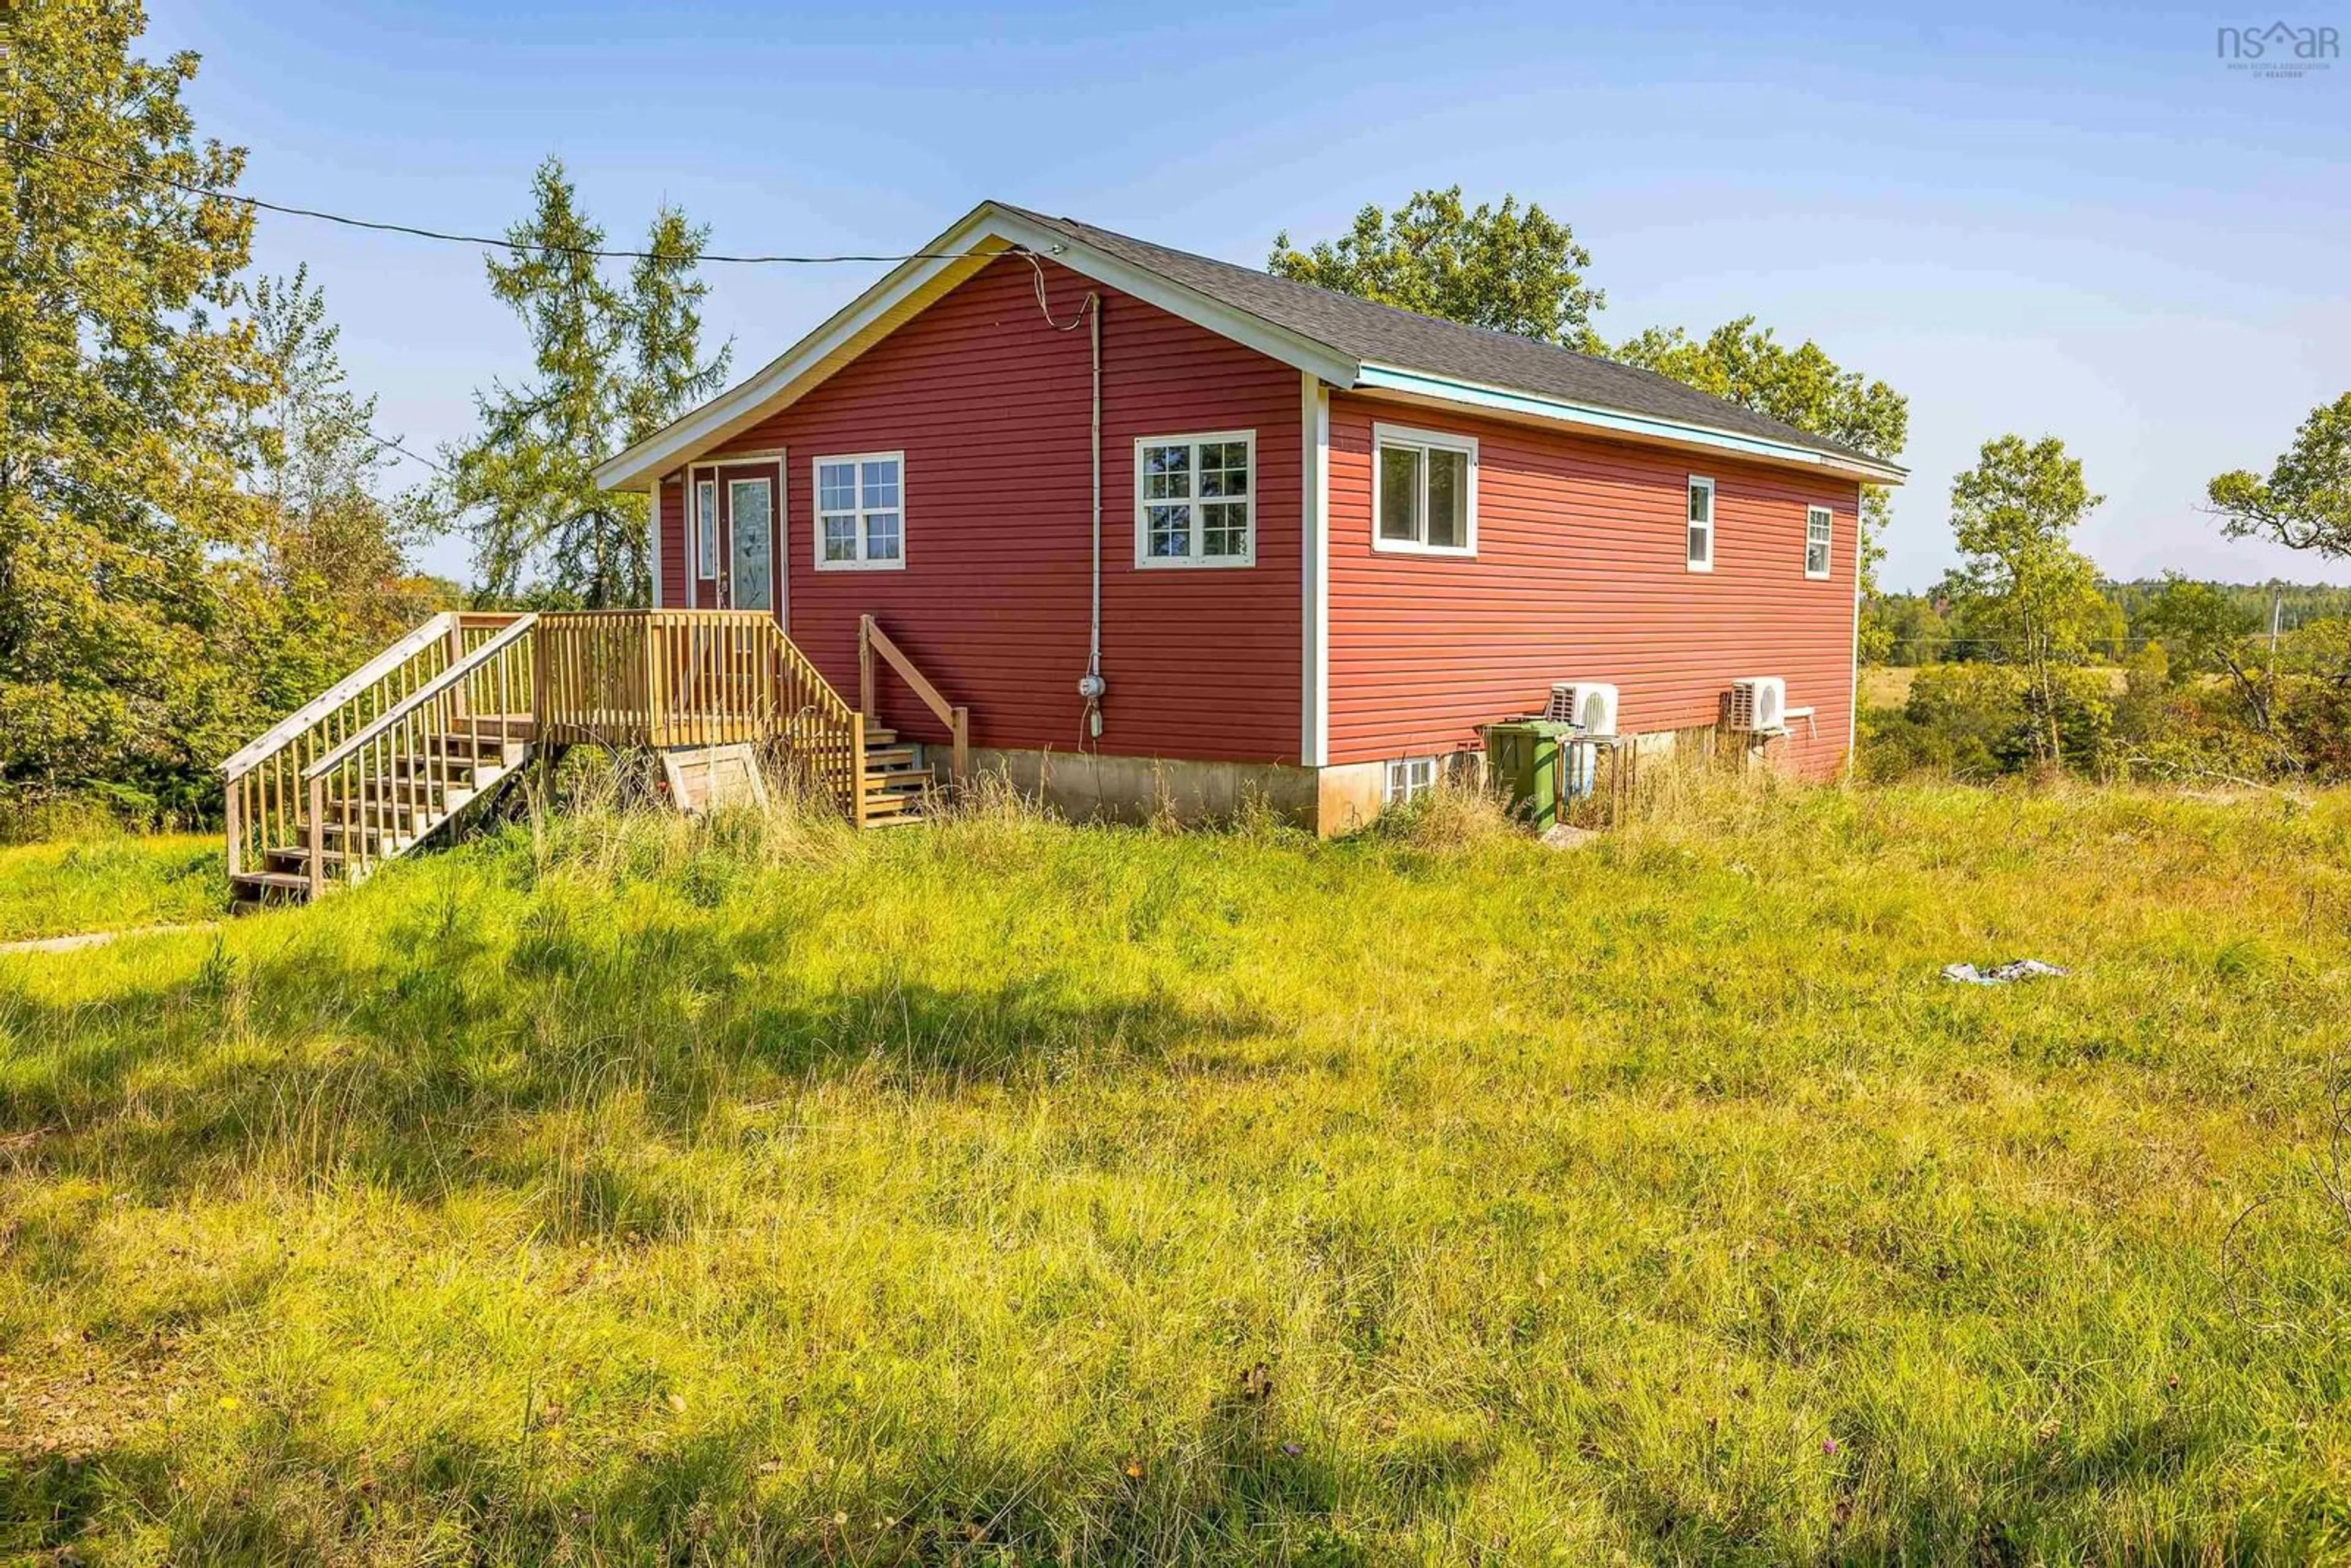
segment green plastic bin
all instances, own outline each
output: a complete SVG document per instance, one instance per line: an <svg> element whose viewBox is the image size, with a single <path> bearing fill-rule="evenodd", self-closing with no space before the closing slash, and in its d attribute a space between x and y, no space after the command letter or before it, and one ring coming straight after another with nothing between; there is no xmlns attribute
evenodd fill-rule
<svg viewBox="0 0 2351 1568"><path fill-rule="evenodd" d="M1485 730L1489 779L1507 792L1513 811L1541 831L1559 822L1563 739L1575 733L1575 727L1565 722L1526 718L1490 725Z"/></svg>

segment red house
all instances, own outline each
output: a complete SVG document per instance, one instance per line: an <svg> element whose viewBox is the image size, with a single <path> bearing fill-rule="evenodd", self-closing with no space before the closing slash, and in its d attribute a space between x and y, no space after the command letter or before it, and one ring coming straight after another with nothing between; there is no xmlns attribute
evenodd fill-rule
<svg viewBox="0 0 2351 1568"><path fill-rule="evenodd" d="M1785 764L1815 779L1837 773L1852 740L1860 486L1899 483L1902 469L1648 372L1540 342L1425 317L1008 205L987 202L759 371L598 469L603 486L653 493L657 606L765 608L839 688L857 687L860 619L870 614L950 702L968 708L972 759L1079 811L1223 813L1253 791L1322 831L1342 831L1424 785L1451 755L1479 748L1479 726L1543 708L1556 682L1604 682L1621 695L1614 729L1667 745L1676 732L1717 727L1739 682L1784 682ZM875 695L882 719L917 742L947 737L886 668Z"/></svg>

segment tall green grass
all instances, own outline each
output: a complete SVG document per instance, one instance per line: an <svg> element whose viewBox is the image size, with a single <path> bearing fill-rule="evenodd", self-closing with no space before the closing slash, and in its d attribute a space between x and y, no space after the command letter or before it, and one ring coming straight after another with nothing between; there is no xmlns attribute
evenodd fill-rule
<svg viewBox="0 0 2351 1568"><path fill-rule="evenodd" d="M217 835L133 835L118 830L89 832L63 841L0 847L0 942L204 920L223 914L227 903L224 850Z"/></svg>
<svg viewBox="0 0 2351 1568"><path fill-rule="evenodd" d="M2351 1003L2351 803L1913 789L1685 793L1639 826L1563 853L1490 831L1455 801L1352 842L1318 844L1257 820L1222 835L1070 829L989 802L939 828L857 835L789 814L691 825L601 813L514 827L310 908L81 955L0 959L0 1551L71 1548L87 1561L1491 1562L2303 1560L2351 1552L2351 1240L2312 1172L2327 1142L2325 1078ZM2070 977L1995 991L1944 984L1941 964L2024 955L2071 966Z"/></svg>

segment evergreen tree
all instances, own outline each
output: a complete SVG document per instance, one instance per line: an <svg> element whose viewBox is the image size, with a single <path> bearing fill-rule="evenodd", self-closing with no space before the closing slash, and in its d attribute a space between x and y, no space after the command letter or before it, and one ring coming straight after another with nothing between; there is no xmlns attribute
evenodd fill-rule
<svg viewBox="0 0 2351 1568"><path fill-rule="evenodd" d="M444 513L464 518L475 542L479 591L487 599L604 608L647 604L651 596L648 522L643 497L599 490L591 474L601 458L664 423L721 384L731 350L725 346L706 362L700 359L700 302L706 289L695 270L706 235L671 207L660 211L624 289L608 282L598 256L606 236L584 214L560 161L550 158L536 172L533 216L507 231L515 251L486 262L492 292L523 319L532 340L537 380L519 390L499 384L475 396L482 429L470 444L445 453L453 475L443 494Z"/></svg>
<svg viewBox="0 0 2351 1568"><path fill-rule="evenodd" d="M266 395L268 371L250 325L231 316L254 223L248 208L173 186L233 187L245 153L198 138L180 94L199 68L193 53L152 64L131 55L146 18L136 0L40 0L0 12L0 784L50 789L97 779L193 788L251 715L247 612L264 590L246 568L262 509L238 479L250 438L248 417Z"/></svg>

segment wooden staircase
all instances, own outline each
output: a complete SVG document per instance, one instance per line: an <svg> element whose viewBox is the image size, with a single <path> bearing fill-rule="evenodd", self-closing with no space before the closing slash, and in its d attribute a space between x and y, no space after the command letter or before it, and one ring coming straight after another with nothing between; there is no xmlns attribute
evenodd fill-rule
<svg viewBox="0 0 2351 1568"><path fill-rule="evenodd" d="M448 734L429 737L416 755L394 758L389 775L376 788L325 793L315 857L321 882L356 882L375 865L412 850L493 793L530 755L528 715L515 716L490 735ZM306 840L266 846L262 870L241 872L232 878L233 893L241 902L260 903L278 899L306 900L312 893L314 850Z"/></svg>
<svg viewBox="0 0 2351 1568"><path fill-rule="evenodd" d="M869 724L863 727L864 767L862 778L861 825L871 828L901 825L922 821L939 781L935 766L925 759L925 747L919 743L901 743L895 730Z"/></svg>
<svg viewBox="0 0 2351 1568"><path fill-rule="evenodd" d="M350 884L427 839L490 795L528 758L536 728L533 653L538 615L436 615L225 764L229 880L241 904L308 899L332 884Z"/></svg>
<svg viewBox="0 0 2351 1568"><path fill-rule="evenodd" d="M888 661L948 729L950 778L960 781L967 766L968 711L950 705L868 617L860 628L861 708L852 708L768 614L749 611L625 611L588 612L445 613L430 619L224 764L228 877L241 903L304 899L357 882L479 809L536 752L558 753L574 743L671 750L749 743L831 796L860 828L922 821L940 783L931 749L874 721L874 659Z"/></svg>
<svg viewBox="0 0 2351 1568"><path fill-rule="evenodd" d="M925 759L926 747L919 743L901 744L896 730L877 724L877 661L891 667L949 732L948 779L961 784L968 770L968 708L949 704L932 683L869 614L860 621L860 706L864 758L857 818L861 826L889 826L922 820L939 786L937 765Z"/></svg>

